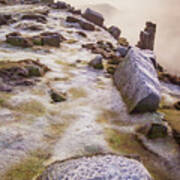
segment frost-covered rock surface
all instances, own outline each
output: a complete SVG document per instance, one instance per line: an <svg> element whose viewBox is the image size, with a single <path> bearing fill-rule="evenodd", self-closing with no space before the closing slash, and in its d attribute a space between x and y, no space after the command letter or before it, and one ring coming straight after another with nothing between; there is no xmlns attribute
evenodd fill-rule
<svg viewBox="0 0 180 180"><path fill-rule="evenodd" d="M157 110L158 107L160 102L161 97L160 92L160 83L157 76L157 73L150 58L149 59L145 52L140 50L141 49L135 48L131 48L128 53L124 61L118 66L114 76L114 80L116 85L121 92L121 94L125 102L126 102L127 106L129 112L144 112L153 111Z"/></svg>
<svg viewBox="0 0 180 180"><path fill-rule="evenodd" d="M91 179L92 180L113 180L117 179L128 180L126 179L135 180L152 180L151 176L150 175L144 167L138 161L129 159L128 158L111 155L104 155L106 156L102 156L86 157L72 160L68 160L64 162L57 162L47 168L47 169L43 174L42 176L37 179L40 180L47 180L68 179L87 180Z"/></svg>
<svg viewBox="0 0 180 180"><path fill-rule="evenodd" d="M154 143L139 135L144 144L142 145L137 139L136 129L146 124L157 123L162 123L163 116L158 113L153 113L135 114L131 115L127 112L127 108L118 90L114 85L113 80L111 75L106 72L109 65L116 66L110 63L119 62L119 60L115 55L117 47L119 47L118 41L114 39L110 33L103 28L92 23L83 18L80 12L65 3L60 3L49 6L42 4L33 4L4 5L0 6L0 14L8 19L7 23L0 24L0 144L0 170L1 180L31 180L35 178L45 170L47 165L51 166L51 162L62 161L76 157L107 153L114 153L120 156L128 155L133 159L134 157L140 159L141 161L155 179L165 180L170 179L174 180L178 177L179 148L169 132L168 141L159 139ZM170 97L172 105L179 97L179 88L176 89L169 84L163 84L162 93L167 103ZM89 62L99 54L103 56L102 61L104 69L98 70L89 66ZM86 25L95 27L92 31L84 30L79 24L66 21L68 16L74 17L78 19ZM168 123L179 133L180 128L174 118L168 119ZM13 37L16 43L10 43L7 39L10 32ZM26 41L30 46L23 46L26 45ZM178 113L174 115L178 118Z"/></svg>

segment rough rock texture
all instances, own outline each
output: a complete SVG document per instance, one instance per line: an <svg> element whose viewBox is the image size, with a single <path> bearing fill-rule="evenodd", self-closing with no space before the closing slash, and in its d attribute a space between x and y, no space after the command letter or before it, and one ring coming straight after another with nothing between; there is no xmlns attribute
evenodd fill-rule
<svg viewBox="0 0 180 180"><path fill-rule="evenodd" d="M102 26L103 26L104 19L102 15L99 13L88 8L84 13L82 16L87 20L91 21L92 22L97 25Z"/></svg>
<svg viewBox="0 0 180 180"><path fill-rule="evenodd" d="M114 76L114 80L117 87L120 91L123 98L127 105L128 111L131 112L140 112L155 111L158 107L161 98L160 97L160 84L158 80L156 70L155 70L152 62L147 54L137 48L131 48L128 53L125 60L121 63L120 63Z"/></svg>
<svg viewBox="0 0 180 180"><path fill-rule="evenodd" d="M140 39L137 45L139 48L143 49L147 49L154 50L154 45L156 30L156 24L155 24L151 22L147 22L144 31L141 31L140 35Z"/></svg>
<svg viewBox="0 0 180 180"><path fill-rule="evenodd" d="M135 160L130 159L123 157L112 155L104 155L106 156L102 156L86 157L72 160L68 160L64 162L58 162L53 164L49 166L46 170L37 180L48 180L67 179L88 180L113 180L117 179L128 180L126 179L133 180L152 180L151 176L149 174L142 164Z"/></svg>
<svg viewBox="0 0 180 180"><path fill-rule="evenodd" d="M12 33L11 33L7 35L6 36L6 42L14 46L18 46L27 48L28 47L32 47L33 45L33 43L27 38L23 36L22 35L22 34L18 32L14 32Z"/></svg>
<svg viewBox="0 0 180 180"><path fill-rule="evenodd" d="M103 69L103 57L100 55L96 56L93 60L90 61L89 65L96 69Z"/></svg>
<svg viewBox="0 0 180 180"><path fill-rule="evenodd" d="M111 26L108 30L111 35L116 39L118 39L121 33L121 31L118 27L114 26Z"/></svg>
<svg viewBox="0 0 180 180"><path fill-rule="evenodd" d="M12 16L11 18L11 15L5 14L0 14L0 25L4 25L8 24L9 20L11 20Z"/></svg>

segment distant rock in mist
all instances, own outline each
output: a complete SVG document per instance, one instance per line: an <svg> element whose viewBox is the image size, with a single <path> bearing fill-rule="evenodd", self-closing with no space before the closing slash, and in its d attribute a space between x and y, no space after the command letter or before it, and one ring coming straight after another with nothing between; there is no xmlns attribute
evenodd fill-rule
<svg viewBox="0 0 180 180"><path fill-rule="evenodd" d="M104 16L111 16L119 13L120 10L117 8L107 3L100 3L102 4L90 5L91 4L81 6L82 9L86 9L88 7L100 12L103 13Z"/></svg>

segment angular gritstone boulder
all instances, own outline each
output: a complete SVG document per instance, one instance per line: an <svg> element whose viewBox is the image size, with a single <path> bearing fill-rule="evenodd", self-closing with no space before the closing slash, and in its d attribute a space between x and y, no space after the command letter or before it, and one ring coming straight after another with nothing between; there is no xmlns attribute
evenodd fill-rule
<svg viewBox="0 0 180 180"><path fill-rule="evenodd" d="M102 26L103 26L104 21L104 17L99 13L88 8L84 13L82 16L87 20L92 22L97 25Z"/></svg>
<svg viewBox="0 0 180 180"><path fill-rule="evenodd" d="M148 53L137 48L131 48L126 56L124 61L120 63L114 75L114 80L115 84L120 91L122 96L124 100L127 105L127 108L130 113L135 112L150 112L154 111L158 108L160 101L161 97L160 92L160 85L157 74L152 61Z"/></svg>
<svg viewBox="0 0 180 180"><path fill-rule="evenodd" d="M60 179L75 180L114 180L118 179L127 180L152 180L151 176L150 175L146 169L142 164L135 160L126 158L124 157L113 155L100 155L98 156L88 157L84 157L82 158L69 160L62 162L57 162L51 165L46 169L42 175L37 178L37 180L56 180Z"/></svg>

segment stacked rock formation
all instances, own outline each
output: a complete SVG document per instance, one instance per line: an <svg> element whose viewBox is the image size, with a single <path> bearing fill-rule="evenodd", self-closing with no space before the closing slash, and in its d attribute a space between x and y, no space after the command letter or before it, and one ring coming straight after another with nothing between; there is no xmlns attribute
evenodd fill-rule
<svg viewBox="0 0 180 180"><path fill-rule="evenodd" d="M147 22L144 31L141 31L140 35L140 39L137 45L137 47L141 48L142 49L147 49L154 50L155 35L156 33L156 24L155 24L151 22Z"/></svg>

